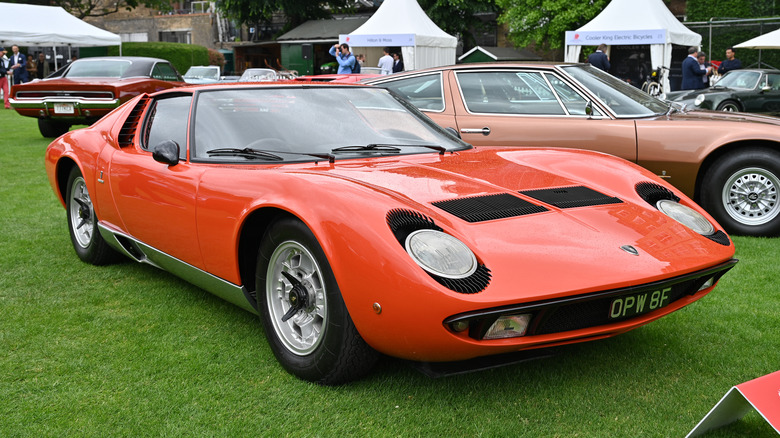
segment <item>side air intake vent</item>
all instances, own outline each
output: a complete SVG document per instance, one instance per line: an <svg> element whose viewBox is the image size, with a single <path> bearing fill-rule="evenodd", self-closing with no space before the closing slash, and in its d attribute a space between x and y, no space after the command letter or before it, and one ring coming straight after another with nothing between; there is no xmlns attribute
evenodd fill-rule
<svg viewBox="0 0 780 438"><path fill-rule="evenodd" d="M399 209L395 209L388 212L386 219L388 225L396 238L401 245L405 248L406 239L412 232L423 229L429 229L443 232L442 228L436 225L432 219L421 213L409 210ZM490 282L491 278L490 269L480 262L475 272L466 278L455 279L438 276L426 271L428 275L442 285L455 292L467 294L472 294L480 292L486 288Z"/></svg>
<svg viewBox="0 0 780 438"><path fill-rule="evenodd" d="M668 189L658 184L649 182L641 182L635 185L635 189L638 195L652 206L655 206L659 200L671 200L677 202L681 199Z"/></svg>
<svg viewBox="0 0 780 438"><path fill-rule="evenodd" d="M722 245L726 246L730 246L730 241L727 235L722 231L719 230L712 235L704 236L715 242Z"/></svg>
<svg viewBox="0 0 780 438"><path fill-rule="evenodd" d="M584 186L575 186L571 187L566 187L550 189L531 190L519 192L545 203L555 206L562 209L580 207L622 203L623 201L616 197L609 196Z"/></svg>
<svg viewBox="0 0 780 438"><path fill-rule="evenodd" d="M118 135L118 143L120 147L124 148L132 145L136 130L141 119L141 115L150 97L143 96L136 104L127 118Z"/></svg>
<svg viewBox="0 0 780 438"><path fill-rule="evenodd" d="M548 211L545 207L533 204L527 201L507 193L479 196L442 201L432 202L433 205L468 222L479 222L543 212Z"/></svg>

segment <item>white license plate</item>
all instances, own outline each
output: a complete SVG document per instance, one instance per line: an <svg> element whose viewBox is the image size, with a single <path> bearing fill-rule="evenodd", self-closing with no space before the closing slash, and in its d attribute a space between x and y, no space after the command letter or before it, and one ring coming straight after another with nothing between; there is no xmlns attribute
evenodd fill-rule
<svg viewBox="0 0 780 438"><path fill-rule="evenodd" d="M67 103L54 103L54 113L57 114L73 114L74 112L74 108L73 104Z"/></svg>

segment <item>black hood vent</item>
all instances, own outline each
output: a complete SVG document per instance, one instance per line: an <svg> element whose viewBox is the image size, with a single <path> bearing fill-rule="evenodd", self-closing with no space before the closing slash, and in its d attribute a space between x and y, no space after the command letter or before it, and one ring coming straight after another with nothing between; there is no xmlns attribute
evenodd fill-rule
<svg viewBox="0 0 780 438"><path fill-rule="evenodd" d="M141 116L146 104L150 99L149 97L145 96L140 98L127 118L118 135L118 143L120 147L125 147L132 146L137 127L141 120Z"/></svg>
<svg viewBox="0 0 780 438"><path fill-rule="evenodd" d="M579 207L623 203L621 199L609 196L584 186L574 186L570 187L522 191L520 193L562 209Z"/></svg>
<svg viewBox="0 0 780 438"><path fill-rule="evenodd" d="M543 212L548 211L545 207L533 204L516 196L506 193L497 194L454 199L434 202L431 204L468 222L479 222Z"/></svg>

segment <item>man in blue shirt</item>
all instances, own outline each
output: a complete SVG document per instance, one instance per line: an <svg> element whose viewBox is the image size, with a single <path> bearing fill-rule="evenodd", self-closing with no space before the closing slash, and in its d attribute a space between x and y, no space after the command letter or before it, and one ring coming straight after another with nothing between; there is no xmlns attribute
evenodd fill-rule
<svg viewBox="0 0 780 438"><path fill-rule="evenodd" d="M607 44L600 44L595 52L588 56L588 62L595 67L600 69L604 71L608 71L611 66L608 57L605 52L607 49Z"/></svg>
<svg viewBox="0 0 780 438"><path fill-rule="evenodd" d="M353 73L355 63L357 62L355 56L350 53L348 44L334 44L329 51L330 55L334 56L339 65L337 73L340 74L349 74Z"/></svg>
<svg viewBox="0 0 780 438"><path fill-rule="evenodd" d="M725 53L726 55L726 60L722 61L718 69L718 73L722 75L729 71L743 68L742 67L741 62L735 58L735 53L733 48L727 48Z"/></svg>

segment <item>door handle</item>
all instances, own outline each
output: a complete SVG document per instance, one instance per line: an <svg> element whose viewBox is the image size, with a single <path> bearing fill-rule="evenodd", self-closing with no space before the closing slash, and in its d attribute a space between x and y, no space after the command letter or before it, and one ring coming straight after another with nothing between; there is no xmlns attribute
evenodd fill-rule
<svg viewBox="0 0 780 438"><path fill-rule="evenodd" d="M459 132L466 134L476 134L480 133L485 136L489 135L491 131L489 127L485 127L480 129L478 128L462 128Z"/></svg>

